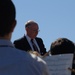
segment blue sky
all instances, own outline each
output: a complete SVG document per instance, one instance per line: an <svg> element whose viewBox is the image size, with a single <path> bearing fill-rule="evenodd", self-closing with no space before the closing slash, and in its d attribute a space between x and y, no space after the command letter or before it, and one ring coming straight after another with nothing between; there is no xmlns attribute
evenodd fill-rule
<svg viewBox="0 0 75 75"><path fill-rule="evenodd" d="M39 31L38 37L41 37L42 38L44 43L47 50L47 52L50 48L51 43L57 39L58 38L64 37L69 39L73 41L74 43L75 41L75 0L12 0L14 3L16 7L16 16L17 24L15 29L13 33L12 42L16 39L20 38L20 37L24 36L25 32L25 27L24 29L25 23L25 22L29 20L33 20L37 22L39 25L40 33Z"/></svg>

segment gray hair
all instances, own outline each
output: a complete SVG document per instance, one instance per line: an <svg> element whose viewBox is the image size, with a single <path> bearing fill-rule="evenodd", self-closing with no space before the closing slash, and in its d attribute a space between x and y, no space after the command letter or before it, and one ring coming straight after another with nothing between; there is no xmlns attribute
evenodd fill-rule
<svg viewBox="0 0 75 75"><path fill-rule="evenodd" d="M27 21L25 24L25 28L31 26L33 24L37 24L38 25L35 21L31 20Z"/></svg>

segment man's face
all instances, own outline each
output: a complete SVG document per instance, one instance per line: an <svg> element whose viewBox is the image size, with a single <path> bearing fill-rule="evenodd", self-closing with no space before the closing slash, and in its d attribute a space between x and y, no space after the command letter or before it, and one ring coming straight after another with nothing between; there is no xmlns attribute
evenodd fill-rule
<svg viewBox="0 0 75 75"><path fill-rule="evenodd" d="M38 25L33 23L30 27L27 28L27 34L29 37L33 39L37 36L39 29Z"/></svg>

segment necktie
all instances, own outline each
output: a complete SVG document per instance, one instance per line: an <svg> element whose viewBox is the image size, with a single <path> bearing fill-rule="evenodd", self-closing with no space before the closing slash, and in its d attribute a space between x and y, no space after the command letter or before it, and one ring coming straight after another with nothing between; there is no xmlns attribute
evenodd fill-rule
<svg viewBox="0 0 75 75"><path fill-rule="evenodd" d="M39 52L37 47L32 38L31 41L33 47L35 51Z"/></svg>

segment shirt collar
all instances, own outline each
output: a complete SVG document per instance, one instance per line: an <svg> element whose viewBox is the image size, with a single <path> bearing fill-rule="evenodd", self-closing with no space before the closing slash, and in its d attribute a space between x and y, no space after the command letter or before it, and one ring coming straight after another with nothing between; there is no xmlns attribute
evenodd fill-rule
<svg viewBox="0 0 75 75"><path fill-rule="evenodd" d="M27 40L31 41L31 38L27 35L24 36L28 39ZM35 39L32 40L35 41Z"/></svg>
<svg viewBox="0 0 75 75"><path fill-rule="evenodd" d="M0 39L0 46L2 46L2 45L14 47L14 46L10 40Z"/></svg>
<svg viewBox="0 0 75 75"><path fill-rule="evenodd" d="M26 37L30 42L31 38L27 35L26 36Z"/></svg>

